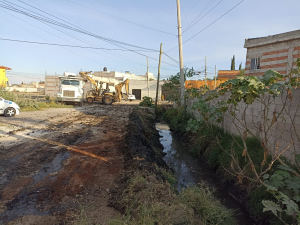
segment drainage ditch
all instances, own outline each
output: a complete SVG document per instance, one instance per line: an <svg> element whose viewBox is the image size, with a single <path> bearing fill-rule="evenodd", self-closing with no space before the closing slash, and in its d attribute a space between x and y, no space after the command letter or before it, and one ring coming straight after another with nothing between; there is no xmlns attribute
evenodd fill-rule
<svg viewBox="0 0 300 225"><path fill-rule="evenodd" d="M255 224L255 222L242 206L238 203L238 199L226 188L224 186L216 174L204 161L193 156L188 150L187 146L175 137L169 129L167 124L156 123L156 127L159 132L161 136L160 141L164 147L164 151L166 154L163 158L170 168L174 169L174 175L177 181L176 188L180 192L188 186L193 186L199 183L204 183L209 186L215 189L214 196L226 207L235 211L238 224L249 225Z"/></svg>

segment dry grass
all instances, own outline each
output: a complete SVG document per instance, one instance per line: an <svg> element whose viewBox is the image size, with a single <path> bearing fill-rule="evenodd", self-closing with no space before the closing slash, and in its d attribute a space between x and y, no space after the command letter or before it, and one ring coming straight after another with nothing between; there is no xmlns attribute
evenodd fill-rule
<svg viewBox="0 0 300 225"><path fill-rule="evenodd" d="M185 224L189 225L208 224L230 225L235 224L232 211L227 209L218 201L213 197L211 190L202 185L202 186L188 188L178 195L173 192L171 184L156 179L155 175L143 172L135 175L130 181L127 188L124 192L121 201L126 210L125 214L122 218L118 218L111 220L110 225L142 225L146 224L153 225Z"/></svg>

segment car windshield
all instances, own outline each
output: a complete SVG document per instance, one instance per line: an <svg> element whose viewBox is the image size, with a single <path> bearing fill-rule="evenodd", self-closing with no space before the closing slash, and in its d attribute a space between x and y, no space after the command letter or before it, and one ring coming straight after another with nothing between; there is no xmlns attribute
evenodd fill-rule
<svg viewBox="0 0 300 225"><path fill-rule="evenodd" d="M61 83L64 85L80 86L78 85L80 85L80 81L76 80L65 80Z"/></svg>

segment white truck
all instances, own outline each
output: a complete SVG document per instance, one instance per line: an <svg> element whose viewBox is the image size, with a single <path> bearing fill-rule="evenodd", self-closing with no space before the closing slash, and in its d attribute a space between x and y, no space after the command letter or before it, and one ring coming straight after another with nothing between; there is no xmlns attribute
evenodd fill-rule
<svg viewBox="0 0 300 225"><path fill-rule="evenodd" d="M59 87L59 91L57 94L57 102L73 103L77 103L81 105L83 104L84 96L83 97L84 89L84 82L82 77L75 75L69 75L65 74L68 76L60 76L59 79L60 82Z"/></svg>

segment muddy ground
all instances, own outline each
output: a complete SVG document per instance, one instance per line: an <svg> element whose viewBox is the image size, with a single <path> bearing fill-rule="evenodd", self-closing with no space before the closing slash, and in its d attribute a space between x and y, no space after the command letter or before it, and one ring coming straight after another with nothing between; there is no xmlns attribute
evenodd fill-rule
<svg viewBox="0 0 300 225"><path fill-rule="evenodd" d="M110 218L121 215L117 210L107 206L111 190L115 187L114 179L122 172L124 165L124 157L123 153L125 137L130 114L135 107L128 105L115 105L111 106L95 105L75 108L55 109L33 112L22 113L18 116L13 118L0 117L0 224L88 224L107 224Z"/></svg>

